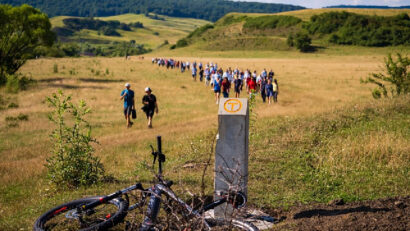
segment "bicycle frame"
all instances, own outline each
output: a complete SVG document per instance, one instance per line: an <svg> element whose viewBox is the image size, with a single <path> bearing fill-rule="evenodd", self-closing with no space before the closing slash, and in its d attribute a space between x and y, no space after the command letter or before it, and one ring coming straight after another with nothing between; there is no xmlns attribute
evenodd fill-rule
<svg viewBox="0 0 410 231"><path fill-rule="evenodd" d="M148 189L144 189L141 183L138 183L129 187L108 195L101 197L97 200L88 204L82 206L76 209L75 216L72 217L81 219L80 214L97 206L124 195L128 201L128 197L127 193L131 191L138 190L142 191L143 195L143 200L132 205L127 209L130 211L138 207L141 203L144 204L146 196L150 195L149 201L146 214L140 228L141 231L146 231L150 230L154 227L160 208L162 194L176 202L185 209L185 213L182 215L197 217L195 218L203 219L205 227L210 230L211 229L209 225L203 217L204 212L212 209L226 202L231 202L229 199L230 195L226 193L222 198L204 206L201 210L195 210L176 195L175 194L170 187L173 185L173 182L164 180L162 176L162 162L165 162L165 156L162 152L161 147L161 137L157 136L158 150L156 153L151 145L153 155L154 155L154 165L158 156L159 165L157 179L160 182ZM246 201L246 196L239 192L234 196L238 195L242 197L242 203L238 206L234 207L240 207L244 205Z"/></svg>

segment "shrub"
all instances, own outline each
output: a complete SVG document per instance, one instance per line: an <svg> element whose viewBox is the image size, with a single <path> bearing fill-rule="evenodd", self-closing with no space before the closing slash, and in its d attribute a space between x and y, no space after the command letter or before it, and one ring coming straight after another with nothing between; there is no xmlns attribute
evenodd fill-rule
<svg viewBox="0 0 410 231"><path fill-rule="evenodd" d="M302 20L293 16L279 16L273 15L275 16L263 16L257 17L247 18L245 23L242 27L249 29L256 29L261 30L265 29L286 28L297 25L298 24L302 22Z"/></svg>
<svg viewBox="0 0 410 231"><path fill-rule="evenodd" d="M287 43L289 47L293 47L295 45L294 42L294 38L292 33L290 33L287 39Z"/></svg>
<svg viewBox="0 0 410 231"><path fill-rule="evenodd" d="M56 125L56 129L53 130L51 134L53 146L53 155L47 161L48 177L54 184L72 187L83 185L88 185L96 183L104 177L104 169L99 159L93 155L94 149L91 144L97 142L91 135L91 126L84 118L90 111L85 102L81 100L78 105L71 103L71 96L65 96L61 90L58 94L54 93L51 97L47 97L47 103L54 109L49 115L49 119ZM71 115L68 118L67 114ZM68 124L72 124L70 127Z"/></svg>
<svg viewBox="0 0 410 231"><path fill-rule="evenodd" d="M196 29L187 36L187 38L198 37L202 35L204 33L210 29L212 29L215 27L211 24L207 24L205 25L200 27Z"/></svg>
<svg viewBox="0 0 410 231"><path fill-rule="evenodd" d="M294 43L297 49L298 49L302 52L307 52L312 50L311 42L311 38L306 34L302 33L298 33L295 38Z"/></svg>
<svg viewBox="0 0 410 231"><path fill-rule="evenodd" d="M371 83L377 85L376 89L373 90L372 94L374 98L381 98L382 94L385 97L389 97L389 94L392 97L397 96L402 94L406 94L410 93L410 73L408 72L410 65L410 59L397 52L395 60L390 53L386 59L385 57L385 68L386 74L380 73L372 73L370 77L365 80L361 80L361 82L366 83Z"/></svg>
<svg viewBox="0 0 410 231"><path fill-rule="evenodd" d="M132 27L139 28L144 28L143 23L139 22L136 22L132 23L127 24Z"/></svg>
<svg viewBox="0 0 410 231"><path fill-rule="evenodd" d="M343 12L330 12L317 15L311 16L311 21L304 26L310 34L323 35L329 35L329 42L339 44L369 46L373 46L408 45L410 40L410 30L407 29L410 27L410 18L407 13L405 13L390 17L377 16L361 15L353 13Z"/></svg>
<svg viewBox="0 0 410 231"><path fill-rule="evenodd" d="M53 73L58 73L58 64L55 63L53 66Z"/></svg>
<svg viewBox="0 0 410 231"><path fill-rule="evenodd" d="M16 74L12 75L8 75L7 78L6 87L6 91L9 93L17 93L21 90L26 90L29 86L35 82L34 80L25 76L21 74Z"/></svg>
<svg viewBox="0 0 410 231"><path fill-rule="evenodd" d="M176 46L177 48L184 47L188 46L188 44L187 40L183 38L183 39L178 40L176 44Z"/></svg>

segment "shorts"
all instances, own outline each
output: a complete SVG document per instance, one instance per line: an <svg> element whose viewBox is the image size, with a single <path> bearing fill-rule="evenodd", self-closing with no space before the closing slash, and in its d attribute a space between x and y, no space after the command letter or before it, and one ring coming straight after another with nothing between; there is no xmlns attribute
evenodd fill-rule
<svg viewBox="0 0 410 231"><path fill-rule="evenodd" d="M149 109L143 112L147 113L146 114L147 118L151 117L152 119L154 115L154 109Z"/></svg>
<svg viewBox="0 0 410 231"><path fill-rule="evenodd" d="M221 89L214 89L214 93L221 93Z"/></svg>
<svg viewBox="0 0 410 231"><path fill-rule="evenodd" d="M268 90L267 93L268 98L269 97L273 97L274 93L273 91Z"/></svg>
<svg viewBox="0 0 410 231"><path fill-rule="evenodd" d="M131 115L132 111L132 106L127 106L129 107L124 107L124 115L127 116Z"/></svg>
<svg viewBox="0 0 410 231"><path fill-rule="evenodd" d="M235 87L235 91L236 93L240 93L241 91L241 87Z"/></svg>

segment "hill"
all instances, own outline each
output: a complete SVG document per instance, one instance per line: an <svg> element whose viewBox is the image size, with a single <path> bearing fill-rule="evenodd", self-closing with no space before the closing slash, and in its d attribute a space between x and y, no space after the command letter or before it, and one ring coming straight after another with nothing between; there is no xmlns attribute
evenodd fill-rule
<svg viewBox="0 0 410 231"><path fill-rule="evenodd" d="M410 33L408 29L410 25L409 10L391 10L369 9L364 10L354 9L319 9L317 10L305 10L288 12L273 14L255 14L233 13L227 15L211 25L207 25L194 31L183 40L176 44L176 47L181 47L189 44L205 49L228 50L232 49L247 50L254 49L265 50L289 50L288 39L292 34L308 34L313 40L314 46L321 47L326 47L333 44L350 45L375 46L409 45Z"/></svg>
<svg viewBox="0 0 410 231"><path fill-rule="evenodd" d="M410 9L410 6L402 6L394 7L386 6L368 5L338 5L334 6L329 6L325 8L350 8L367 9Z"/></svg>
<svg viewBox="0 0 410 231"><path fill-rule="evenodd" d="M92 20L99 20L107 22L117 22L123 25L130 25L137 23L141 23L142 28L137 28L132 26L123 29L119 28L115 28L116 34L112 36L103 34L97 28L89 29L75 28L68 34L59 34L59 40L66 42L85 42L96 45L103 46L115 42L128 42L132 40L137 44L143 45L148 49L155 49L166 41L170 43L175 43L178 39L182 38L195 29L210 22L198 19L180 18L159 15L129 14L125 14L116 16L95 18ZM67 26L64 22L64 20L74 18L69 16L58 16L50 19L54 30L57 31L61 31L61 28L68 30ZM82 20L91 19L80 17L73 17Z"/></svg>
<svg viewBox="0 0 410 231"><path fill-rule="evenodd" d="M61 16L65 15L72 16L95 17L119 15L127 13L144 14L151 12L152 13L176 17L183 17L203 19L211 21L215 21L230 12L249 12L270 13L304 9L304 7L282 4L277 4L250 2L236 2L224 0L197 0L193 1L189 0L141 0L137 1L129 0L102 0L98 1L92 0L61 0L57 1L51 0L45 0L41 1L33 0L0 0L0 3L14 5L29 4L41 10L51 16Z"/></svg>

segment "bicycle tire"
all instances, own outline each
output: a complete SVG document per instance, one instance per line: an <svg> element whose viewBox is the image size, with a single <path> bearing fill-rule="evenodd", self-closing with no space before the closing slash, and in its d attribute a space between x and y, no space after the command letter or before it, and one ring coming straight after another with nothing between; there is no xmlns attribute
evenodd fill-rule
<svg viewBox="0 0 410 231"><path fill-rule="evenodd" d="M129 206L128 201L124 200L121 198L116 198L106 203L97 206L94 208L102 209L106 206L113 205L113 208L108 208L115 213L110 213L103 217L94 219L101 219L87 227L83 227L84 223L80 223L77 219L68 218L63 214L78 207L100 199L100 197L91 197L72 201L58 206L51 209L39 217L36 221L33 228L34 231L65 230L95 231L96 230L105 230L116 225L124 220L125 216L127 215L128 207ZM60 224L61 226L56 227L59 223L58 222L60 218L62 222L66 222L71 224ZM48 227L53 225L52 221L57 222L57 224L52 227ZM70 225L76 226L78 227L68 227L66 227Z"/></svg>
<svg viewBox="0 0 410 231"><path fill-rule="evenodd" d="M235 230L254 231L259 231L259 230L256 226L249 222L237 219L233 219L229 220L221 218L214 218L212 219L206 219L206 222L211 226L212 230Z"/></svg>

